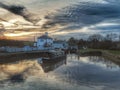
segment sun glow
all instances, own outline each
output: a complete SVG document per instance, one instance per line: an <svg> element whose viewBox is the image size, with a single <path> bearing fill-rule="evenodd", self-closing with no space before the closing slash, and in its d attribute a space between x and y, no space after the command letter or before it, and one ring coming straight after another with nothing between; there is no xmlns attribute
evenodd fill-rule
<svg viewBox="0 0 120 90"><path fill-rule="evenodd" d="M0 24L4 24L2 25L6 27L13 26L14 26L14 24L7 22L2 21L1 23L0 21Z"/></svg>
<svg viewBox="0 0 120 90"><path fill-rule="evenodd" d="M37 32L22 32L20 33L8 33L4 34L5 36L10 37L16 37L29 35L35 34Z"/></svg>

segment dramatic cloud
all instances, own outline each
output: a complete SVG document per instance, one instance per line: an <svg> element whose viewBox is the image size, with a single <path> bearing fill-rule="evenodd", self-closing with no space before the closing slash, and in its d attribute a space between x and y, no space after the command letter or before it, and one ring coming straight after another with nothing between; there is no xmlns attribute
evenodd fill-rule
<svg viewBox="0 0 120 90"><path fill-rule="evenodd" d="M6 5L2 3L0 3L0 7L1 7L11 12L12 13L16 14L21 16L28 21L34 23L32 24L36 24L39 20L40 22L40 18L33 14L29 12L28 11L24 6L12 5Z"/></svg>
<svg viewBox="0 0 120 90"><path fill-rule="evenodd" d="M66 24L70 25L66 28L64 29L68 29L81 28L87 26L92 25L105 21L105 20L119 18L120 16L120 6L116 5L118 4L106 3L83 3L81 4L82 3L72 6L59 10L59 12L57 14L49 16L46 16L47 19L49 19L49 22L46 23L46 26L50 25L53 26L57 24L63 24L61 25L65 24L66 26Z"/></svg>
<svg viewBox="0 0 120 90"><path fill-rule="evenodd" d="M85 37L91 34L99 33L103 34L112 33L116 33L120 32L119 30L120 26L120 0L29 0L31 1L25 0L15 0L1 0L0 7L6 10L2 10L1 13L2 13L0 16L1 20L0 23L4 25L8 30L5 31L5 34L9 35L10 33L11 37L13 34L21 35L21 37L24 31L27 32L43 32L47 31L52 35L56 37L62 38L64 36L68 38L72 36L78 37ZM26 37L29 37L31 35L26 35ZM16 24L13 26L12 28L12 24ZM10 28L13 29L15 30L10 30ZM11 25L11 27L7 26L10 25ZM28 20L29 22L28 24L27 22ZM33 24L30 23L31 21ZM3 14L4 12L5 14L5 15ZM37 14L32 14L35 13ZM22 34L18 34L21 33L22 33ZM23 19L24 17L24 21ZM8 20L8 24L7 22Z"/></svg>

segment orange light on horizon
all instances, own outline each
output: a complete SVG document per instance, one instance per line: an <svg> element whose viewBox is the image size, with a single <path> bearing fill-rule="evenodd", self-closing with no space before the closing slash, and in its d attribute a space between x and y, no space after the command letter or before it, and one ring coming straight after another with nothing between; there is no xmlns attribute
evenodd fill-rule
<svg viewBox="0 0 120 90"><path fill-rule="evenodd" d="M8 33L4 34L5 36L10 37L17 37L24 36L28 36L34 34L36 34L36 32L21 32L19 33Z"/></svg>

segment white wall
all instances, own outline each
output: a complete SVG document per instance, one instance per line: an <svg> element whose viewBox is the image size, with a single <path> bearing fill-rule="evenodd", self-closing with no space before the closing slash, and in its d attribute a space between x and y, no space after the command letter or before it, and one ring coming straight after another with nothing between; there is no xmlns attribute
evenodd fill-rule
<svg viewBox="0 0 120 90"><path fill-rule="evenodd" d="M67 49L68 47L67 43L53 43L53 47L56 48L63 49Z"/></svg>
<svg viewBox="0 0 120 90"><path fill-rule="evenodd" d="M53 40L51 39L38 39L37 42L37 47L40 48L40 47L43 48L45 44L46 43L50 45L51 45L53 44Z"/></svg>
<svg viewBox="0 0 120 90"><path fill-rule="evenodd" d="M54 48L58 48L63 49L63 47L64 49L63 44L59 44L55 43L53 45Z"/></svg>

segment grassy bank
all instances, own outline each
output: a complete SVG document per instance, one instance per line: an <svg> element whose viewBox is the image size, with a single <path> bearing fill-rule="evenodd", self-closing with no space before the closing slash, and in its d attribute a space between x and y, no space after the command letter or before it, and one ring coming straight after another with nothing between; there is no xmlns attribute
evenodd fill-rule
<svg viewBox="0 0 120 90"><path fill-rule="evenodd" d="M0 39L0 47L6 46L15 47L23 47L27 45L32 46L33 46L34 42L32 41L21 41L8 39Z"/></svg>
<svg viewBox="0 0 120 90"><path fill-rule="evenodd" d="M120 55L120 49L119 51L111 50L107 50L108 52L113 54L116 55Z"/></svg>
<svg viewBox="0 0 120 90"><path fill-rule="evenodd" d="M109 50L97 49L82 49L78 51L80 52L78 53L83 53L96 51L106 52L116 55L120 55L120 50Z"/></svg>
<svg viewBox="0 0 120 90"><path fill-rule="evenodd" d="M82 55L83 53L83 55L87 53L88 53L89 56L89 53L93 53L94 51L94 53L101 52L101 55L105 58L117 63L120 63L120 51L118 50L109 50L95 49L87 49L83 50L84 49L80 50L79 49L79 54Z"/></svg>

